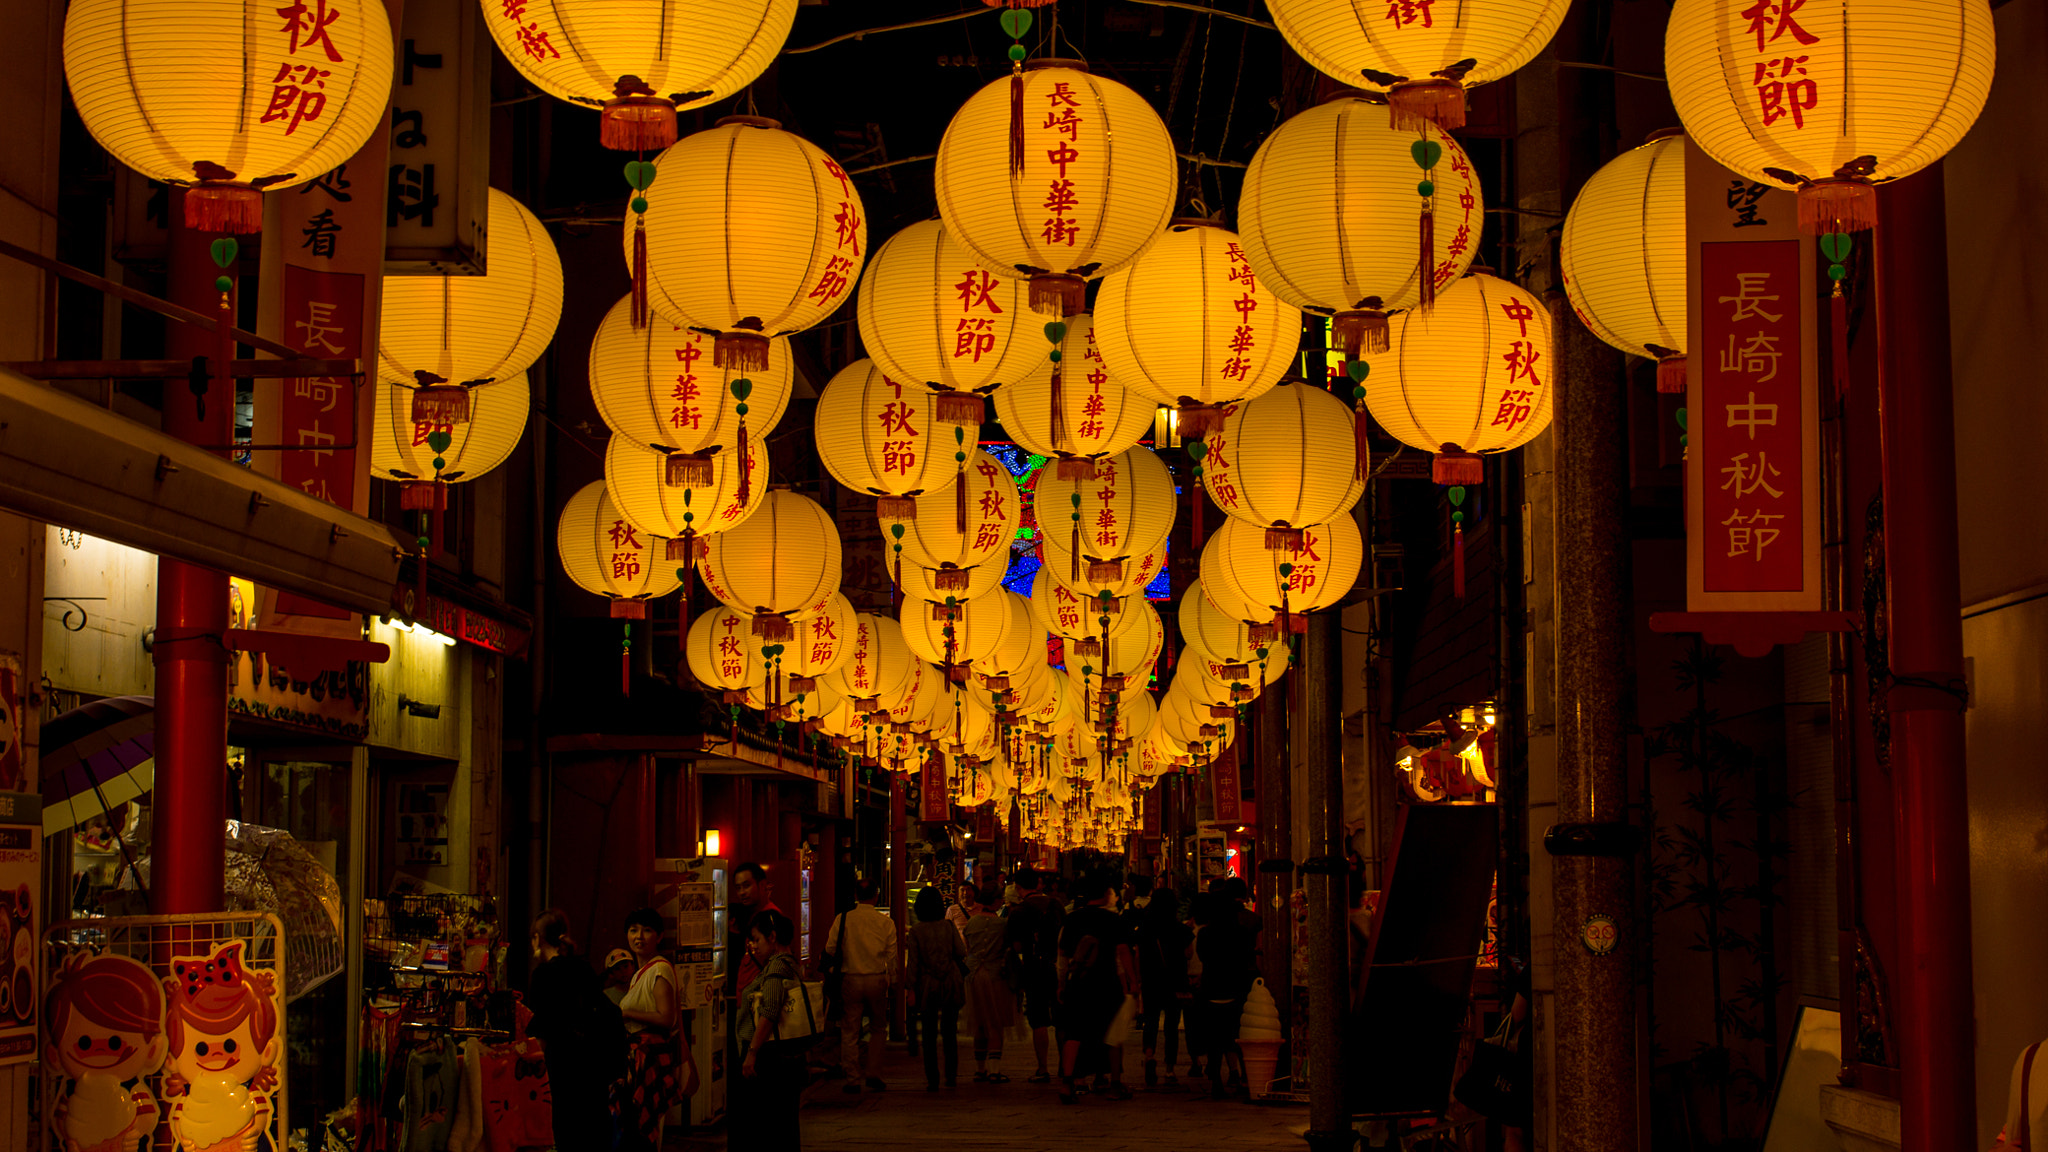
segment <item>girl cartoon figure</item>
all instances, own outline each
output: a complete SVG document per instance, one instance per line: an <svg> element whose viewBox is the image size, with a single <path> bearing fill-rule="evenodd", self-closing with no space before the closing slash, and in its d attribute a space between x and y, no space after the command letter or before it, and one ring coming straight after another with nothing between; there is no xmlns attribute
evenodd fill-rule
<svg viewBox="0 0 2048 1152"><path fill-rule="evenodd" d="M66 1152L135 1152L156 1128L161 1113L146 1078L157 1071L165 1059L164 994L155 974L142 963L119 955L91 955L81 950L64 962L46 998L45 1027L52 1057L60 1070L52 1116Z"/></svg>
<svg viewBox="0 0 2048 1152"><path fill-rule="evenodd" d="M183 1152L254 1152L269 1127L273 1110L270 1094L277 1084L278 1016L274 972L243 967L244 942L234 941L219 946L210 956L173 959L173 976L163 982L170 1001L167 1016L168 1056L165 1096L175 1098L170 1111L171 1130Z"/></svg>

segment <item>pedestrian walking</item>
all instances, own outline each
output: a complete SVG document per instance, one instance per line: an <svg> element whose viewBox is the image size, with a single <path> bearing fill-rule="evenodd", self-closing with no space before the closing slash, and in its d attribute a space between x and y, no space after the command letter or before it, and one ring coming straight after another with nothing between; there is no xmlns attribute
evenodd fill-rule
<svg viewBox="0 0 2048 1152"><path fill-rule="evenodd" d="M1134 941L1140 973L1145 1084L1150 1088L1159 1081L1157 1054L1163 1025L1165 1081L1169 1086L1179 1082L1174 1070L1179 1054L1179 1035L1184 1009L1193 999L1188 976L1188 954L1193 935L1180 918L1177 904L1170 891L1153 893L1138 918Z"/></svg>
<svg viewBox="0 0 2048 1152"><path fill-rule="evenodd" d="M1057 954L1064 913L1053 896L1042 890L1042 876L1029 868L1018 871L1015 881L1022 896L1006 919L1006 939L1018 961L1026 1021L1031 1030L1036 1069L1027 1081L1038 1085L1051 1081L1049 1066L1050 1034L1058 998Z"/></svg>
<svg viewBox="0 0 2048 1152"><path fill-rule="evenodd" d="M1108 907L1110 891L1099 879L1085 878L1074 883L1076 907L1061 933L1059 946L1062 982L1060 1015L1062 1079L1061 1103L1076 1103L1075 1080L1080 1073L1105 1064L1111 1081L1101 1094L1113 1099L1130 1099L1131 1092L1122 1082L1122 1046L1105 1044L1105 1037L1121 1010L1126 996L1137 994L1139 983L1129 942L1121 920ZM1092 1059L1083 1063L1084 1049Z"/></svg>
<svg viewBox="0 0 2048 1152"><path fill-rule="evenodd" d="M826 953L837 961L841 974L841 1057L846 1079L844 1092L881 1091L887 1087L880 1077L881 1060L889 1026L889 995L898 971L898 943L894 921L876 908L878 885L865 878L857 883L857 903L835 921L826 941ZM869 1022L868 1039L862 1040L863 1017Z"/></svg>
<svg viewBox="0 0 2048 1152"><path fill-rule="evenodd" d="M569 933L568 917L558 909L549 909L532 925L532 949L538 961L531 975L524 1002L532 1013L527 1032L541 1042L552 1095L555 1142L559 1152L604 1152L611 1147L612 1122L607 1097L609 1083L624 1072L627 1040L617 1007L604 997L597 980Z"/></svg>
<svg viewBox="0 0 2048 1152"><path fill-rule="evenodd" d="M1016 993L1008 978L1010 951L1007 945L1007 924L998 914L1002 900L1001 888L991 885L980 890L966 929L967 968L966 989L973 1029L977 1082L1007 1083L1010 1078L1001 1071L1004 1032L1014 1020Z"/></svg>
<svg viewBox="0 0 2048 1152"><path fill-rule="evenodd" d="M780 1022L791 991L804 995L800 972L790 950L796 928L787 916L771 908L755 912L750 921L747 949L757 974L742 991L738 1013L738 1048L743 1054L739 1076L731 1082L728 1112L728 1145L731 1152L798 1152L801 1144L800 1113L802 1093L809 1079L803 1053L808 1037L791 1042L779 1039Z"/></svg>
<svg viewBox="0 0 2048 1152"><path fill-rule="evenodd" d="M941 1083L941 1048L943 1044L943 1085L948 1088L955 1087L958 1067L958 1019L965 1000L963 973L966 962L966 945L946 916L947 902L936 887L924 887L919 893L912 908L918 922L910 929L905 947L905 982L913 998L920 1030L924 1037L924 1063L928 1091L937 1091Z"/></svg>

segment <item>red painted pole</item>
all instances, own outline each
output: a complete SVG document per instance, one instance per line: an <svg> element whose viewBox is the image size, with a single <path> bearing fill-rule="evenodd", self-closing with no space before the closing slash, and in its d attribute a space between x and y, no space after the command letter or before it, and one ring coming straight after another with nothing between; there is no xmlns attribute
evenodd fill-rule
<svg viewBox="0 0 2048 1152"><path fill-rule="evenodd" d="M1973 996L1962 652L1944 188L1941 166L1883 188L1875 246L1890 665L1894 681L1887 698L1891 719L1900 962L1891 989L1901 1066L1903 1152L1934 1152L1979 1146L1975 1130Z"/></svg>
<svg viewBox="0 0 2048 1152"><path fill-rule="evenodd" d="M223 897L227 698L226 651L222 643L228 622L228 579L223 573L161 557L158 568L156 629L153 647L156 701L155 787L152 808L151 911L159 915L220 911ZM168 298L207 315L217 315L220 295L213 282L220 273L208 251L213 237L185 228L176 193L168 215L172 222ZM204 411L185 380L166 381L163 423L165 433L192 443L226 444L232 434L233 382L213 380L204 395ZM219 357L219 345L212 335L190 325L172 323L166 334L170 358Z"/></svg>

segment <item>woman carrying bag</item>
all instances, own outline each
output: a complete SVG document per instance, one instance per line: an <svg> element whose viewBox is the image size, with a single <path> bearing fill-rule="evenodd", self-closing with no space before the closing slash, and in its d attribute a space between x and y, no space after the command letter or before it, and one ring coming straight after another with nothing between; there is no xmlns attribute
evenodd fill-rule
<svg viewBox="0 0 2048 1152"><path fill-rule="evenodd" d="M801 1145L799 1110L809 1075L804 1055L823 1022L812 1003L791 950L795 926L785 914L765 909L753 917L746 947L760 968L759 975L741 991L737 1039L744 1056L739 1077L732 1082L729 1112L729 1146L732 1152L797 1152ZM784 1021L792 1001L792 991L809 1032L801 1036L784 1036Z"/></svg>
<svg viewBox="0 0 2048 1152"><path fill-rule="evenodd" d="M927 886L919 892L913 907L918 923L910 929L905 951L907 985L911 989L924 1042L924 1058L928 1092L940 1089L940 1047L943 1042L944 1087L955 1088L958 1068L958 1018L964 1003L962 969L966 961L966 948L958 931L947 918L946 902L938 889Z"/></svg>
<svg viewBox="0 0 2048 1152"><path fill-rule="evenodd" d="M612 1104L618 1126L620 1152L650 1152L661 1147L661 1129L669 1110L698 1089L699 1077L691 1051L681 1038L681 983L673 964L659 953L663 923L658 913L643 907L629 914L625 922L627 942L637 965L633 979L618 1008L630 1038L625 1078L614 1085Z"/></svg>

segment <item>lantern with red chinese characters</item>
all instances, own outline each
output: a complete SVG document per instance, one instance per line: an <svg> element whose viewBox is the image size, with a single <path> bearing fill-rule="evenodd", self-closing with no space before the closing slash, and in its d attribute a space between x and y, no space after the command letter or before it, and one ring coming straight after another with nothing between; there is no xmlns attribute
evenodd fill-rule
<svg viewBox="0 0 2048 1152"><path fill-rule="evenodd" d="M558 520L556 540L560 559L567 574L580 588L609 600L611 617L624 621L621 660L621 692L630 693L632 620L645 619L647 601L677 590L682 579L677 566L664 560L665 542L642 531L627 520L612 501L602 481L587 484L569 499Z"/></svg>
<svg viewBox="0 0 2048 1152"><path fill-rule="evenodd" d="M1071 587L1080 584L1084 570L1089 581L1116 582L1128 578L1132 564L1157 551L1171 530L1175 511L1174 484L1166 467L1149 448L1139 445L1097 464L1090 478L1065 479L1042 468L1031 479L1041 531L1048 534L1064 532L1067 537L1069 569L1065 580Z"/></svg>
<svg viewBox="0 0 2048 1152"><path fill-rule="evenodd" d="M795 638L792 619L821 605L840 585L842 552L838 533L829 513L807 497L788 491L769 491L743 523L700 541L698 571L706 586L722 604L753 615L752 631L774 643Z"/></svg>
<svg viewBox="0 0 2048 1152"><path fill-rule="evenodd" d="M1435 454L1431 475L1438 485L1473 485L1484 481L1482 455L1507 451L1525 444L1549 426L1552 412L1552 317L1541 298L1521 287L1478 271L1448 288L1432 311L1408 311L1394 319L1391 351L1370 357L1372 386L1366 400L1372 415L1386 432L1410 447Z"/></svg>
<svg viewBox="0 0 2048 1152"><path fill-rule="evenodd" d="M1483 195L1472 162L1455 139L1443 135L1419 140L1414 132L1388 128L1380 108L1352 94L1335 97L1286 121L1263 142L1246 172L1237 215L1245 251L1263 286L1286 302L1332 320L1332 343L1350 355L1386 349L1388 312L1428 304L1435 292L1460 277L1472 263L1483 228ZM1422 180L1414 178L1423 159Z"/></svg>
<svg viewBox="0 0 2048 1152"><path fill-rule="evenodd" d="M1060 538L1041 532L1038 537L1041 570L1066 591L1083 598L1099 600L1105 593L1119 601L1130 596L1142 596L1167 562L1167 542L1163 541L1153 549L1126 563L1112 575L1107 568L1097 570L1105 579L1090 579L1088 565L1080 567L1080 581L1073 581L1074 555Z"/></svg>
<svg viewBox="0 0 2048 1152"><path fill-rule="evenodd" d="M1105 278L1094 308L1095 336L1110 375L1153 400L1179 409L1178 426L1183 438L1203 437L1220 425L1223 405L1256 398L1272 388L1286 372L1300 348L1300 310L1283 302L1254 272L1237 235L1208 220L1176 220L1136 262Z"/></svg>
<svg viewBox="0 0 2048 1152"><path fill-rule="evenodd" d="M900 624L892 618L860 612L854 617L852 649L848 661L835 675L842 690L864 712L875 711L883 701L892 700L903 692L920 662L913 657L904 641Z"/></svg>
<svg viewBox="0 0 2048 1152"><path fill-rule="evenodd" d="M741 470L738 448L709 457L710 482L700 485L670 486L666 458L615 435L608 442L605 455L606 486L616 506L629 522L670 543L665 559L682 564L693 564L697 550L690 542L733 528L749 519L765 502L757 498L742 504L738 498ZM760 441L748 445L753 481L764 488L768 481L768 452Z"/></svg>
<svg viewBox="0 0 2048 1152"><path fill-rule="evenodd" d="M261 193L318 179L346 162L378 131L390 96L395 58L391 22L382 3L361 0L212 0L166 3L149 0L76 0L64 11L63 62L70 95L88 132L116 159L149 179L184 188L185 226L208 232L246 234L262 230Z"/></svg>
<svg viewBox="0 0 2048 1152"><path fill-rule="evenodd" d="M540 358L556 332L563 300L563 273L555 246L538 218L514 197L496 189L488 190L489 269L486 275L393 275L384 277L378 336L379 378L412 388L415 420L457 424L467 419L472 390L517 376Z"/></svg>
<svg viewBox="0 0 2048 1152"><path fill-rule="evenodd" d="M372 476L400 483L400 508L430 512L430 538L440 539L440 515L447 507L445 485L475 480L505 462L520 443L531 405L531 391L524 373L474 395L467 422L458 424L414 420L411 389L380 383L370 447Z"/></svg>
<svg viewBox="0 0 2048 1152"><path fill-rule="evenodd" d="M1015 594L1000 590L972 600L949 596L941 601L914 601L905 599L899 618L907 647L916 657L945 667L953 680L965 681L968 666L994 652L1010 622L1009 607L1001 597Z"/></svg>
<svg viewBox="0 0 2048 1152"><path fill-rule="evenodd" d="M1036 620L1027 598L1003 588L988 597L1001 602L1007 614L1002 633L994 648L976 665L975 670L982 687L993 692L1006 692L1013 680L1021 684L1031 669L1045 667L1047 634Z"/></svg>
<svg viewBox="0 0 2048 1152"><path fill-rule="evenodd" d="M856 360L833 376L819 397L814 418L814 436L820 459L840 485L878 497L877 514L895 522L916 519L918 496L944 488L957 474L954 452L966 449L964 437L955 444L955 427L937 422L933 395L920 386L891 379L871 360Z"/></svg>
<svg viewBox="0 0 2048 1152"><path fill-rule="evenodd" d="M1201 580L1196 579L1182 592L1177 614L1178 627L1184 644L1181 660L1183 664L1191 657L1212 661L1221 666L1215 674L1221 679L1243 679L1249 676L1248 666L1259 659L1258 651L1269 646L1253 636L1253 625L1236 614L1216 607L1202 590Z"/></svg>
<svg viewBox="0 0 2048 1152"><path fill-rule="evenodd" d="M713 366L713 337L664 320L634 328L631 296L623 298L606 314L592 342L589 357L589 387L601 417L616 435L637 446L666 454L669 485L708 485L712 454L765 439L784 415L791 393L792 362L786 340L771 340L767 366L747 371ZM766 489L766 477L750 477L749 489Z"/></svg>
<svg viewBox="0 0 2048 1152"><path fill-rule="evenodd" d="M880 370L892 379L929 388L936 394L935 417L942 422L978 429L984 418L983 394L1028 377L1049 377L1052 367L1040 319L1030 311L1024 280L991 272L949 236L938 219L910 225L876 248L858 292L857 319L863 345Z"/></svg>
<svg viewBox="0 0 2048 1152"><path fill-rule="evenodd" d="M842 167L815 146L762 117L727 117L716 126L678 141L652 163L666 177L645 196L643 254L638 227L626 229L625 248L628 262L653 311L669 323L713 335L712 365L751 372L767 367L769 339L810 328L838 308L859 278L866 249L866 222L860 197Z"/></svg>
<svg viewBox="0 0 2048 1152"><path fill-rule="evenodd" d="M811 692L821 678L831 678L836 693L839 682L834 676L852 660L856 642L856 613L850 601L841 593L835 592L825 598L823 611L793 620L795 635L786 646L787 650L780 658L778 671L788 677L788 690L793 693Z"/></svg>
<svg viewBox="0 0 2048 1152"><path fill-rule="evenodd" d="M1686 139L1673 129L1608 162L1584 184L1565 219L1559 250L1562 279L1574 311L1590 331L1618 350L1658 361L1657 391L1683 394L1686 385L1687 251L1685 189Z"/></svg>
<svg viewBox="0 0 2048 1152"><path fill-rule="evenodd" d="M1034 576L1028 601L1035 620L1043 629L1074 644L1093 645L1098 643L1104 629L1099 617L1110 616L1108 627L1113 635L1120 635L1139 625L1141 615L1134 611L1127 614L1124 609L1129 594L1109 596L1107 603L1100 592L1093 593L1069 588L1059 581L1055 566L1048 561ZM1099 647L1089 647L1090 652L1099 651Z"/></svg>
<svg viewBox="0 0 2048 1152"><path fill-rule="evenodd" d="M1033 375L1001 387L992 396L999 421L1012 439L1029 452L1054 459L1056 472L1070 479L1091 475L1094 462L1118 454L1138 443L1151 429L1157 403L1113 377L1104 363L1092 315L1084 313L1066 318L1054 373ZM1052 384L1056 375L1064 381L1057 394Z"/></svg>
<svg viewBox="0 0 2048 1152"><path fill-rule="evenodd" d="M1802 230L1816 235L1869 229L1875 221L1875 186L1910 175L1940 159L1963 138L1987 102L1997 59L1991 5L1984 0L1932 3L1921 0L1867 0L1826 6L1795 0L1677 0L1670 12L1665 35L1665 67L1671 98L1690 137L1708 156L1746 179L1798 191Z"/></svg>
<svg viewBox="0 0 2048 1152"><path fill-rule="evenodd" d="M1068 659L1070 673L1078 669L1081 675L1081 687L1087 691L1092 677L1102 677L1101 690L1117 695L1137 685L1149 683L1152 668L1163 648L1164 629L1158 613L1149 602L1137 601L1126 606L1125 614L1137 616L1137 624L1120 633L1109 631L1100 648L1092 655L1076 650Z"/></svg>
<svg viewBox="0 0 2048 1152"><path fill-rule="evenodd" d="M955 509L956 516L927 516L903 519L878 514L883 531L902 548L901 558L907 564L934 570L937 589L958 595L970 584L970 570L986 564L1006 565L1021 511L1018 489L1007 468L993 457L976 448L965 468L941 489L933 493L930 503Z"/></svg>
<svg viewBox="0 0 2048 1152"><path fill-rule="evenodd" d="M485 22L504 57L533 85L554 97L579 106L601 110L600 139L604 147L628 151L654 150L674 144L678 109L700 108L728 97L752 83L783 48L799 0L722 0L714 5L646 4L630 0L578 0L574 3L537 3L532 0L488 0L483 6Z"/></svg>
<svg viewBox="0 0 2048 1152"><path fill-rule="evenodd" d="M898 594L904 602L920 601L943 602L949 595L962 600L985 597L1002 586L1007 573L1006 565L991 562L963 570L967 576L966 586L955 591L940 587L939 582L948 570L927 568L916 564L899 565L893 573ZM885 545L894 545L895 541L885 536Z"/></svg>
<svg viewBox="0 0 2048 1152"><path fill-rule="evenodd" d="M1467 90L1507 76L1537 55L1554 35L1569 5L1568 0L1460 0L1452 14L1433 10L1433 0L1389 0L1365 5L1352 0L1268 0L1274 24L1291 47L1317 69L1340 82L1384 94L1392 112L1391 125L1401 129L1431 124L1445 130L1465 126Z"/></svg>
<svg viewBox="0 0 2048 1152"><path fill-rule="evenodd" d="M1010 78L996 80L975 93L953 117L938 149L935 176L939 213L947 232L992 273L1028 276L1032 307L1071 316L1083 310L1085 281L1111 273L1136 258L1154 241L1167 220L1179 185L1174 146L1164 124L1146 99L1120 83L1092 75L1077 61L1043 60L1019 66Z"/></svg>
<svg viewBox="0 0 2048 1152"><path fill-rule="evenodd" d="M1348 406L1319 387L1297 382L1281 385L1259 398L1227 408L1223 426L1208 437L1205 480L1211 497L1228 516L1265 529L1268 548L1290 549L1298 543L1299 525L1324 522L1348 513L1364 494L1364 470L1355 463L1360 454L1354 414Z"/></svg>
<svg viewBox="0 0 2048 1152"><path fill-rule="evenodd" d="M1278 639L1283 629L1305 627L1301 614L1332 607L1349 594L1363 562L1362 537L1356 524L1348 514L1322 525L1303 526L1299 549L1275 551L1265 547L1263 530L1246 522L1229 518L1204 546L1200 569L1201 589L1215 608L1255 625L1249 638L1266 645Z"/></svg>
<svg viewBox="0 0 2048 1152"><path fill-rule="evenodd" d="M725 705L737 705L745 702L745 692L766 683L769 668L759 640L750 634L748 616L721 606L715 610L699 615L689 626L684 643L685 661L694 679L708 691L717 692Z"/></svg>

